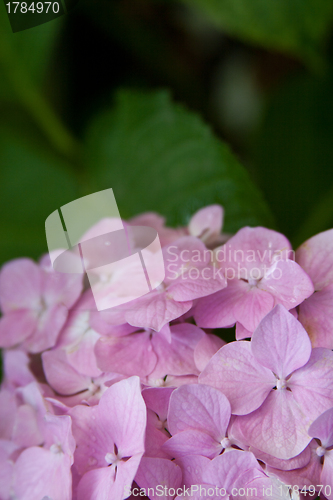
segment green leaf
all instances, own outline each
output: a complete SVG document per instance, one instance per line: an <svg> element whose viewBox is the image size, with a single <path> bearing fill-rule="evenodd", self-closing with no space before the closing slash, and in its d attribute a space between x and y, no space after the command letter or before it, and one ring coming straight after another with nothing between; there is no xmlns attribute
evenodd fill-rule
<svg viewBox="0 0 333 500"><path fill-rule="evenodd" d="M221 203L226 209L225 231L233 232L245 225L273 225L272 217L259 191L252 183L247 173L230 151L226 145L217 139L197 115L172 102L168 93L164 91L150 92L121 91L117 94L115 107L95 119L88 133L87 163L95 190L100 190L112 187L122 216L126 217L150 210L157 211L168 217L168 222L172 224L181 224L186 223L191 214L202 206L214 203Z"/></svg>
<svg viewBox="0 0 333 500"><path fill-rule="evenodd" d="M28 256L37 258L43 253L47 251L45 232L45 220L52 211L80 196L78 192L77 184L68 169L68 165L56 157L48 150L34 144L25 142L21 137L16 137L6 129L0 127L0 236L0 263L17 257Z"/></svg>
<svg viewBox="0 0 333 500"><path fill-rule="evenodd" d="M5 5L1 1L0 6L0 40L2 47L0 50L0 99L12 99L16 97L6 76L7 69L1 63L6 58L15 59L22 68L22 70L28 73L34 84L39 85L43 82L50 57L63 22L61 18L55 20L30 29L15 33L12 32L7 14Z"/></svg>
<svg viewBox="0 0 333 500"><path fill-rule="evenodd" d="M311 63L317 63L322 43L324 42L332 23L333 11L333 2L329 0L185 0L188 4L196 6L203 10L215 24L221 27L225 32L242 40L260 45L269 49L274 49L291 54Z"/></svg>
<svg viewBox="0 0 333 500"><path fill-rule="evenodd" d="M333 144L332 140L333 130L333 99L332 95L333 71L321 79L302 75L295 77L278 90L272 97L269 103L259 136L257 155L257 177L260 181L262 189L276 217L280 229L290 237L296 246L315 234L333 226Z"/></svg>

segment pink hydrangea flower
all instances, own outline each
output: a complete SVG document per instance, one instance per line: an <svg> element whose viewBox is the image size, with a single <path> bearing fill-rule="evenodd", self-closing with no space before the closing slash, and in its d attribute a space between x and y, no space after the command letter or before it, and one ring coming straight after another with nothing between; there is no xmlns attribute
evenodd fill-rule
<svg viewBox="0 0 333 500"><path fill-rule="evenodd" d="M325 347L333 350L333 314L332 310L333 292L333 229L312 237L300 246L296 253L296 260L312 279L314 286L314 293L299 306L299 319L309 334L313 347Z"/></svg>
<svg viewBox="0 0 333 500"><path fill-rule="evenodd" d="M238 415L237 423L247 443L264 452L283 459L289 459L299 454L308 444L310 440L307 430L310 424L324 411L333 405L333 354L330 350L319 348L311 350L311 344L306 332L300 323L282 305L277 305L261 322L252 337L252 341L239 341L230 343L222 347L213 357L199 378L199 382L219 388L230 400L232 413Z"/></svg>
<svg viewBox="0 0 333 500"><path fill-rule="evenodd" d="M175 390L171 395L168 416L168 429L172 436L163 446L171 458L176 458L188 455L203 455L209 458L213 458L221 453L225 449L230 449L233 443L228 437L227 430L231 414L230 404L226 397L218 390L212 387L204 385L184 385Z"/></svg>
<svg viewBox="0 0 333 500"><path fill-rule="evenodd" d="M3 316L0 320L0 346L7 348L20 344L28 351L34 353L40 352L55 345L58 335L68 316L68 311L77 300L82 290L82 277L77 275L57 273L52 270L50 266L49 257L45 257L39 266L30 259L20 259L14 260L4 265L0 274L0 302Z"/></svg>
<svg viewBox="0 0 333 500"><path fill-rule="evenodd" d="M70 414L73 420L73 434L76 440L77 446L74 457L75 458L74 467L80 479L77 488L77 496L79 500L123 500L124 496L125 486L132 483L144 451L144 442L146 423L146 407L141 394L139 377L132 377L112 385L102 396L98 405L90 407L79 405L70 410Z"/></svg>
<svg viewBox="0 0 333 500"><path fill-rule="evenodd" d="M226 240L229 235L221 235L223 225L224 215L224 208L216 204L210 205L199 210L191 217L187 227L174 229L165 226L165 218L153 212L144 213L129 220L130 225L148 226L157 230L162 247L169 245L181 237L188 235L198 237L208 246L212 246L220 244Z"/></svg>
<svg viewBox="0 0 333 500"><path fill-rule="evenodd" d="M157 379L170 375L198 375L199 371L194 363L194 348L204 336L204 332L193 324L181 323L172 326L166 325L158 333L148 328L140 329L133 328L134 332L128 335L101 337L97 343L95 349L98 366L104 371L110 371L129 376L135 374L143 378L147 376Z"/></svg>
<svg viewBox="0 0 333 500"><path fill-rule="evenodd" d="M198 326L209 328L229 327L237 323L237 339L249 337L266 314L277 304L283 304L288 310L294 308L313 293L313 286L311 280L298 264L290 259L292 252L290 243L283 235L274 231L260 227L253 228L244 227L222 247L215 249L215 257L228 280L227 287L206 298L201 298L198 302L194 314Z"/></svg>
<svg viewBox="0 0 333 500"><path fill-rule="evenodd" d="M165 278L162 284L145 295L139 298L111 309L103 314L103 318L111 324L116 325L123 323L128 323L134 326L153 329L158 331L169 322L178 318L190 310L195 299L211 294L226 287L226 281L224 277L212 262L210 253L199 239L191 236L184 236L163 249L165 272ZM135 281L136 274L133 269L133 283L128 281L128 267L124 266L124 275L120 272L113 277L110 287L105 289L109 301L110 293L115 293L115 306L117 306L117 294L122 294L130 298ZM155 260L156 254L152 254L151 259ZM160 264L159 259L156 263L157 269Z"/></svg>
<svg viewBox="0 0 333 500"><path fill-rule="evenodd" d="M72 496L72 484L71 467L73 463L73 456L75 448L75 442L71 430L71 418L68 416L58 416L49 413L45 414L44 437L43 446L33 446L26 449L21 453L15 463L13 473L13 484L14 498L29 500L41 499L48 495L53 500L71 500Z"/></svg>

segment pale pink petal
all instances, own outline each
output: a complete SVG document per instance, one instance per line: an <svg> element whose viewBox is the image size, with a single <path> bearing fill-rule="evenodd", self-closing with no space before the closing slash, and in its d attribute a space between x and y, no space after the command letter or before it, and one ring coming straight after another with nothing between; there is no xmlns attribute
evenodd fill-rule
<svg viewBox="0 0 333 500"><path fill-rule="evenodd" d="M297 468L290 470L281 470L268 466L266 471L271 475L279 478L284 484L288 484L298 486L299 489L313 485L317 485L322 484L320 476L322 471L322 466L320 462L320 457L316 454L316 450L318 447L318 443L314 440L312 440L308 447L311 453L311 458L307 465L301 468ZM315 495L309 495L314 498L315 498Z"/></svg>
<svg viewBox="0 0 333 500"><path fill-rule="evenodd" d="M315 286L315 290L320 290L333 282L333 261L332 257L333 245L333 229L317 234L302 244L296 252L296 260L300 266L304 269L311 278Z"/></svg>
<svg viewBox="0 0 333 500"><path fill-rule="evenodd" d="M69 363L80 373L87 376L95 378L101 375L102 371L98 368L94 348L96 344L100 337L98 333L91 329L88 329L85 333L79 343L66 349L67 357Z"/></svg>
<svg viewBox="0 0 333 500"><path fill-rule="evenodd" d="M292 374L288 384L296 401L302 410L309 418L309 425L322 413L333 406L333 352L327 349L321 348L314 348L312 352L311 356L307 364Z"/></svg>
<svg viewBox="0 0 333 500"><path fill-rule="evenodd" d="M122 500L126 498L125 491L126 491L125 487L131 485L140 462L141 455L132 457L126 462L121 462L117 467L116 477L113 468L109 467L100 468L88 471L82 478L78 486L78 493L77 495L79 500Z"/></svg>
<svg viewBox="0 0 333 500"><path fill-rule="evenodd" d="M39 267L30 259L23 258L11 261L3 266L0 275L0 301L2 312L7 313L14 309L38 309L40 305L40 297L42 289L41 278L42 273Z"/></svg>
<svg viewBox="0 0 333 500"><path fill-rule="evenodd" d="M300 409L293 397L292 393L286 390L273 390L268 396L265 402L254 412L248 415L237 417L238 423L245 438L250 445L278 458L287 460L300 454L309 443L311 439L307 432L309 421L307 417Z"/></svg>
<svg viewBox="0 0 333 500"><path fill-rule="evenodd" d="M191 455L202 455L208 458L213 458L220 454L222 450L222 446L215 438L201 430L191 429L176 434L166 441L162 447L162 450L166 451L171 459Z"/></svg>
<svg viewBox="0 0 333 500"><path fill-rule="evenodd" d="M299 305L299 320L306 330L310 338L313 347L324 347L329 349L333 349L333 315L332 311L333 295L333 284L332 284L315 293Z"/></svg>
<svg viewBox="0 0 333 500"><path fill-rule="evenodd" d="M99 406L103 421L103 425L105 425L117 446L120 454L125 457L144 452L144 437L146 422L146 407L141 394L140 381L138 377L131 377L117 383L112 386L105 392L100 401ZM110 421L110 415L113 415ZM127 411L130 407L131 411Z"/></svg>
<svg viewBox="0 0 333 500"><path fill-rule="evenodd" d="M137 333L123 337L101 337L96 344L95 348L95 352L99 368L104 371L114 372L123 374L127 376L136 375L143 377L150 374L156 366L157 358L156 354L153 350L151 341L147 332Z"/></svg>
<svg viewBox="0 0 333 500"><path fill-rule="evenodd" d="M215 335L211 334L205 334L203 338L199 341L194 350L194 357L195 363L197 367L202 372L212 357L225 343L224 341Z"/></svg>
<svg viewBox="0 0 333 500"><path fill-rule="evenodd" d="M169 458L166 452L161 449L162 445L169 439L169 435L165 429L166 422L160 420L156 413L155 413L147 407L147 423L145 441L145 456L152 457Z"/></svg>
<svg viewBox="0 0 333 500"><path fill-rule="evenodd" d="M27 354L23 351L19 349L8 349L3 352L3 358L4 372L6 380L15 386L24 386L34 381L35 379L29 367L30 360Z"/></svg>
<svg viewBox="0 0 333 500"><path fill-rule="evenodd" d="M237 232L234 236L229 239L227 244L220 248L217 254L218 261L221 262L224 268L232 268L238 271L243 268L243 271L247 270L248 272L255 268L261 272L268 266L270 267L275 260L277 256L287 258L289 253L291 254L291 247L290 243L284 235L275 231L262 227L244 227ZM248 276L240 276L249 280L249 273Z"/></svg>
<svg viewBox="0 0 333 500"><path fill-rule="evenodd" d="M142 395L147 407L158 415L158 416L162 421L166 420L169 404L170 397L174 389L169 387L161 387L159 388L147 388L142 391Z"/></svg>
<svg viewBox="0 0 333 500"><path fill-rule="evenodd" d="M240 322L236 322L236 340L242 340L247 338L251 338L253 332L251 332L244 327Z"/></svg>
<svg viewBox="0 0 333 500"><path fill-rule="evenodd" d="M294 308L313 293L314 289L311 279L297 263L291 260L281 260L274 263L272 267L267 271L262 279L258 284L259 288L271 294L275 298L275 302L283 305L288 309Z"/></svg>
<svg viewBox="0 0 333 500"><path fill-rule="evenodd" d="M330 409L321 414L311 425L308 432L311 437L320 439L322 446L326 448L333 446L333 408Z"/></svg>
<svg viewBox="0 0 333 500"><path fill-rule="evenodd" d="M177 302L165 294L158 291L153 291L131 303L131 307L125 313L126 322L134 326L146 328L151 328L156 331L160 331L162 327L171 321L178 318L186 312L192 307L192 301Z"/></svg>
<svg viewBox="0 0 333 500"><path fill-rule="evenodd" d="M17 408L17 405L14 391L5 388L1 388L0 393L0 438L10 440L12 435L14 420Z"/></svg>
<svg viewBox="0 0 333 500"><path fill-rule="evenodd" d="M223 224L224 212L223 208L219 205L211 205L198 210L192 217L188 225L188 229L190 234L200 238L207 244L212 240L218 237L221 232Z"/></svg>
<svg viewBox="0 0 333 500"><path fill-rule="evenodd" d="M272 372L258 363L251 351L251 343L246 341L238 341L227 344L220 349L213 357L199 377L199 383L213 386L222 391L227 397L231 405L231 410L233 414L242 415L252 412L262 404L271 390L276 385L276 380Z"/></svg>
<svg viewBox="0 0 333 500"><path fill-rule="evenodd" d="M274 307L274 299L272 295L262 290L256 286L252 287L247 283L238 280L240 284L246 292L243 296L242 299L235 302L233 309L233 313L236 320L244 326L246 330L253 332L260 322L269 312Z"/></svg>
<svg viewBox="0 0 333 500"><path fill-rule="evenodd" d="M59 334L66 321L68 314L68 310L66 306L62 304L56 304L45 310L40 316L38 323L33 335L28 338L25 345L31 353L36 353L41 352L52 347L55 345Z"/></svg>
<svg viewBox="0 0 333 500"><path fill-rule="evenodd" d="M47 380L50 385L58 394L67 395L71 395L87 389L91 383L91 379L88 377L78 373L68 362L65 352L61 349L57 349L55 350L45 351L42 356L44 372Z"/></svg>
<svg viewBox="0 0 333 500"><path fill-rule="evenodd" d="M150 493L149 498L152 500L156 500L160 499L165 500L174 500L174 495L166 495L160 494L163 492L164 486L167 486L167 490L173 487L176 491L181 486L182 478L182 473L180 467L175 463L163 458L153 458L143 457L135 477L136 482L140 488L145 488L148 492L148 488L152 488L155 494Z"/></svg>
<svg viewBox="0 0 333 500"><path fill-rule="evenodd" d="M163 377L166 375L173 375L178 376L182 375L199 374L194 361L194 348L204 335L204 332L196 326L188 323L181 323L171 327L171 334L172 340L170 344L161 333L155 333L152 338L152 345L158 359L155 369L150 375L157 378Z"/></svg>
<svg viewBox="0 0 333 500"><path fill-rule="evenodd" d="M222 439L225 436L231 413L230 403L226 397L218 389L201 384L199 385L186 385L179 388L172 393L170 400L168 418L168 429L172 435L185 430L202 430L213 437Z"/></svg>
<svg viewBox="0 0 333 500"><path fill-rule="evenodd" d="M287 471L295 469L303 468L309 463L311 456L311 450L309 445L298 455L290 459L286 460L281 459L277 458L272 455L265 453L258 449L251 446L250 451L255 455L258 460L260 460L269 466L278 469Z"/></svg>
<svg viewBox="0 0 333 500"><path fill-rule="evenodd" d="M69 309L76 303L83 289L83 275L57 272L53 270L48 271L44 270L42 277L42 283L43 297L47 305L52 305L56 303L65 305Z"/></svg>
<svg viewBox="0 0 333 500"><path fill-rule="evenodd" d="M43 444L44 438L43 434L39 428L38 423L34 409L29 404L23 404L17 409L12 436L12 440L18 445L23 448L26 447L35 446Z"/></svg>
<svg viewBox="0 0 333 500"><path fill-rule="evenodd" d="M260 364L268 368L280 379L284 379L294 371L299 368L305 365L309 359L311 354L311 343L307 334L300 322L281 305L277 305L261 322L253 334L251 344L253 354Z"/></svg>
<svg viewBox="0 0 333 500"><path fill-rule="evenodd" d="M203 483L202 474L205 468L210 462L209 458L199 455L194 456L189 456L178 458L174 461L179 465L182 470L183 482L186 488L193 484L198 484Z"/></svg>
<svg viewBox="0 0 333 500"><path fill-rule="evenodd" d="M17 309L19 310L7 312L0 320L0 347L5 348L12 347L21 343L30 336L32 335L37 325L37 319L33 312L28 309Z"/></svg>
<svg viewBox="0 0 333 500"><path fill-rule="evenodd" d="M328 500L333 500L333 452L328 450L325 454L323 467L320 479L320 483L324 485L323 491L325 496Z"/></svg>
<svg viewBox="0 0 333 500"><path fill-rule="evenodd" d="M61 451L53 451L38 447L31 447L22 452L15 464L14 471L14 491L18 498L26 500L30 500L43 499L46 495L54 500L71 500L71 470L70 472L71 463L70 458Z"/></svg>
<svg viewBox="0 0 333 500"><path fill-rule="evenodd" d="M206 483L219 486L224 487L230 495L233 486L241 474L242 473L249 469L261 469L257 461L252 453L238 450L233 450L222 454L212 460L206 467L203 472L203 478Z"/></svg>
<svg viewBox="0 0 333 500"><path fill-rule="evenodd" d="M248 288L245 283L236 279L234 280L229 280L226 288L207 297L199 299L194 312L194 317L198 326L207 328L228 327L232 325L237 321L233 312L235 304L242 300L247 291Z"/></svg>
<svg viewBox="0 0 333 500"><path fill-rule="evenodd" d="M16 445L10 441L0 440L0 498L3 500L10 500L12 497L11 493L12 479L14 467L14 463L10 456L18 449Z"/></svg>

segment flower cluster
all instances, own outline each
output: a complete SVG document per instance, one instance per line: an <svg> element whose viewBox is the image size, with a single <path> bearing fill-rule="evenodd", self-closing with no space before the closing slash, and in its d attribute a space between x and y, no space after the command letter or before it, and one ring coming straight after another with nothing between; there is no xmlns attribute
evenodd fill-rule
<svg viewBox="0 0 333 500"><path fill-rule="evenodd" d="M165 271L165 280L141 298L130 300L137 282L136 268L132 269L133 279L125 283L121 269L111 268L109 275L96 272L96 283L113 298L115 307L102 311L97 310L92 292L81 275L59 273L53 270L49 256L44 256L38 264L27 258L14 260L4 265L0 273L0 345L3 349L4 376L0 391L0 500L117 500L141 498L172 500L183 498L202 499L298 499L318 496L333 500L333 230L322 233L305 242L295 253L287 239L280 233L261 227L244 227L234 235L222 234L223 208L213 205L196 212L186 228L166 228L163 218L153 213L143 214L129 221L129 225L145 225L157 229L162 247ZM236 339L226 344L220 329L234 327Z"/></svg>

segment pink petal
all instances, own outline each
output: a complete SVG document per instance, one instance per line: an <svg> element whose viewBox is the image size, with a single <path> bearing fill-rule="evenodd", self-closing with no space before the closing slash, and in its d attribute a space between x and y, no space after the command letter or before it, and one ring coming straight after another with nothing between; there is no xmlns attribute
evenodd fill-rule
<svg viewBox="0 0 333 500"><path fill-rule="evenodd" d="M161 421L166 421L169 404L170 397L174 389L169 387L161 387L159 388L147 388L142 391L142 395L147 407L148 408L157 414Z"/></svg>
<svg viewBox="0 0 333 500"><path fill-rule="evenodd" d="M263 405L254 412L248 415L237 418L240 429L249 444L262 451L275 457L287 460L301 453L311 440L307 432L309 422L307 417L300 409L293 397L292 393L286 390L273 390L268 396Z"/></svg>
<svg viewBox="0 0 333 500"><path fill-rule="evenodd" d="M241 474L247 470L252 468L260 470L261 469L257 461L252 453L238 450L232 450L228 452L218 456L211 461L203 471L203 478L206 483L219 486L224 487L230 495L230 493L234 484Z"/></svg>
<svg viewBox="0 0 333 500"><path fill-rule="evenodd" d="M240 285L246 292L241 299L234 303L233 311L236 321L240 322L246 330L253 332L260 322L269 312L274 307L274 300L271 294L264 291L257 287L252 287L247 283L238 280Z"/></svg>
<svg viewBox="0 0 333 500"><path fill-rule="evenodd" d="M224 212L223 208L219 205L210 205L199 210L194 214L190 220L188 227L189 233L192 235L200 238L207 243L211 240L217 237L221 232L223 224Z"/></svg>
<svg viewBox="0 0 333 500"><path fill-rule="evenodd" d="M202 372L212 357L225 343L224 341L215 335L211 334L205 334L203 338L199 341L194 350L194 357L195 363L197 367Z"/></svg>
<svg viewBox="0 0 333 500"><path fill-rule="evenodd" d="M203 483L202 474L205 468L210 462L209 458L199 455L194 456L189 456L178 458L174 461L179 465L182 470L183 479L183 483L186 488L193 484L198 484Z"/></svg>
<svg viewBox="0 0 333 500"><path fill-rule="evenodd" d="M333 406L333 352L327 349L321 348L314 348L312 352L311 356L307 364L292 374L288 384L296 401L302 410L309 418L309 424L317 418L322 413Z"/></svg>
<svg viewBox="0 0 333 500"><path fill-rule="evenodd" d="M199 300L195 308L194 315L195 320L198 326L207 328L228 327L236 322L236 319L233 311L235 304L243 298L246 293L247 289L240 280L228 280L228 286L222 290L211 295L200 299Z"/></svg>
<svg viewBox="0 0 333 500"><path fill-rule="evenodd" d="M288 375L297 369L305 365L309 359L311 354L311 343L306 332L298 320L281 305L277 305L261 322L253 334L251 344L253 354L260 364L268 368L281 379L285 379Z"/></svg>
<svg viewBox="0 0 333 500"><path fill-rule="evenodd" d="M53 270L48 271L44 270L42 281L43 295L46 304L50 306L59 303L64 304L69 309L76 303L83 289L83 275L57 272Z"/></svg>
<svg viewBox="0 0 333 500"><path fill-rule="evenodd" d="M328 448L333 446L333 408L330 409L321 414L311 425L308 432L311 437L320 439L323 447Z"/></svg>
<svg viewBox="0 0 333 500"><path fill-rule="evenodd" d="M0 347L5 348L12 347L21 343L30 336L31 336L35 329L37 324L37 319L31 311L27 309L19 309L15 311L11 311L3 316L0 320Z"/></svg>
<svg viewBox="0 0 333 500"><path fill-rule="evenodd" d="M55 349L57 350L45 351L42 356L44 372L48 382L54 390L60 394L67 395L71 395L87 389L91 383L91 379L89 377L79 374L68 362L65 352L61 349Z"/></svg>
<svg viewBox="0 0 333 500"><path fill-rule="evenodd" d="M157 415L151 410L147 408L147 423L145 441L145 456L150 457L168 458L167 453L162 450L162 446L169 438L169 436L162 426L166 424L159 419Z"/></svg>
<svg viewBox="0 0 333 500"><path fill-rule="evenodd" d="M104 371L120 373L127 376L136 375L144 377L152 372L156 365L157 357L152 348L152 343L146 331L142 333L137 333L123 337L101 337L95 347L95 352L99 368Z"/></svg>
<svg viewBox="0 0 333 500"><path fill-rule="evenodd" d="M288 309L294 308L311 295L314 290L312 282L310 278L297 263L291 260L281 260L274 263L274 264L267 272L263 278L258 284L259 288L271 294L275 299L275 303L279 303L283 305Z"/></svg>
<svg viewBox="0 0 333 500"><path fill-rule="evenodd" d="M24 386L34 381L35 379L29 367L30 360L28 356L25 352L18 349L8 349L3 352L3 358L5 379L16 386Z"/></svg>
<svg viewBox="0 0 333 500"><path fill-rule="evenodd" d="M333 290L333 285L328 285L328 286L319 291L315 292L312 296L305 300L299 307L299 320L306 330L310 338L313 347L324 347L329 349L333 349L333 316L332 312Z"/></svg>
<svg viewBox="0 0 333 500"><path fill-rule="evenodd" d="M213 458L220 454L222 447L220 443L215 438L201 430L191 429L176 434L164 443L162 450L166 451L171 458L177 458L192 455L202 455L208 458Z"/></svg>
<svg viewBox="0 0 333 500"><path fill-rule="evenodd" d="M271 390L276 385L276 380L271 371L259 364L252 354L250 342L244 341L238 341L227 344L220 349L213 357L199 377L199 383L213 386L222 391L227 397L231 405L231 410L233 414L244 415L253 411L259 407L264 401Z"/></svg>
<svg viewBox="0 0 333 500"><path fill-rule="evenodd" d="M333 452L331 451L327 451L324 457L324 462L322 471L320 479L321 484L325 485L324 486L323 490L326 498L329 500L333 500Z"/></svg>
<svg viewBox="0 0 333 500"><path fill-rule="evenodd" d="M152 488L156 495L150 493L148 497L152 500L157 500L161 498L164 500L173 500L175 495L161 495L161 491L159 489L163 491L164 487L177 489L180 488L182 480L182 473L180 467L175 463L163 458L153 458L143 457L136 475L135 480L140 488L145 488L148 492L148 488Z"/></svg>
<svg viewBox="0 0 333 500"><path fill-rule="evenodd" d="M220 248L218 253L215 249L217 256L217 260L222 263L224 268L232 268L238 271L241 268L250 272L253 267L262 271L273 263L276 255L287 258L290 251L291 254L291 247L290 243L284 235L275 231L262 227L244 227L238 231L235 235L228 240L227 244ZM240 277L248 279L249 275Z"/></svg>
<svg viewBox="0 0 333 500"><path fill-rule="evenodd" d="M38 353L55 346L59 334L66 321L68 314L68 310L66 306L62 304L56 304L43 312L40 317L36 328L32 336L28 338L25 344L30 353Z"/></svg>
<svg viewBox="0 0 333 500"><path fill-rule="evenodd" d="M42 288L41 279L42 272L35 262L29 259L22 258L11 261L4 265L0 274L0 296L1 310L5 313L17 308L24 309L38 309L40 305L40 300Z"/></svg>
<svg viewBox="0 0 333 500"><path fill-rule="evenodd" d="M313 439L308 446L311 453L311 458L309 462L305 467L288 470L281 470L268 466L266 471L271 475L277 477L286 484L294 485L301 489L305 486L308 487L311 485L318 485L322 482L320 477L322 470L322 466L320 462L320 457L317 456L316 452L316 448L318 448L318 444Z"/></svg>
<svg viewBox="0 0 333 500"><path fill-rule="evenodd" d="M172 435L190 429L203 431L217 439L221 439L225 436L231 413L230 403L226 397L217 389L202 384L200 385L187 385L180 387L173 392L170 399L168 418L168 429Z"/></svg>
<svg viewBox="0 0 333 500"><path fill-rule="evenodd" d="M126 497L125 492L132 483L141 459L141 455L132 456L127 462L121 462L118 466L116 476L115 478L113 468L109 467L105 467L92 470L85 473L78 485L77 496L79 500L122 500Z"/></svg>
<svg viewBox="0 0 333 500"><path fill-rule="evenodd" d="M300 266L304 269L313 281L316 290L320 290L333 282L333 262L332 258L333 244L333 229L329 230L318 234L308 240L300 246L296 253L296 260Z"/></svg>
<svg viewBox="0 0 333 500"><path fill-rule="evenodd" d="M58 451L58 453L38 447L32 447L23 451L15 463L14 472L14 490L17 497L26 500L32 500L41 499L48 495L53 500L71 500L71 474L70 467L71 465L69 457Z"/></svg>
<svg viewBox="0 0 333 500"><path fill-rule="evenodd" d="M251 338L253 332L251 332L244 327L240 322L236 322L236 340L242 340L247 338Z"/></svg>
<svg viewBox="0 0 333 500"><path fill-rule="evenodd" d="M101 412L103 423L113 437L114 441L117 445L119 452L123 456L130 456L144 451L144 438L146 422L146 407L141 394L140 381L138 377L131 377L115 384L108 389L103 395L99 404L99 411ZM111 414L113 419L108 418ZM131 411L127 411L130 407Z"/></svg>
<svg viewBox="0 0 333 500"><path fill-rule="evenodd" d="M24 447L36 446L42 444L44 440L43 435L41 431L38 426L38 423L34 409L29 404L22 404L17 410L15 419L15 423L12 436L12 440L18 445L23 448Z"/></svg>
<svg viewBox="0 0 333 500"><path fill-rule="evenodd" d="M161 333L155 333L152 338L153 349L157 356L158 360L155 368L151 374L152 377L160 378L166 375L182 375L199 374L194 361L194 348L204 335L203 331L194 325L184 323L171 326L171 334L172 340L170 344Z"/></svg>
<svg viewBox="0 0 333 500"><path fill-rule="evenodd" d="M272 455L265 453L258 449L253 447L250 448L250 451L255 455L258 460L260 460L269 466L278 469L287 471L295 469L303 468L309 463L311 456L311 451L310 446L307 446L300 454L290 459L286 460L281 459L277 458Z"/></svg>
<svg viewBox="0 0 333 500"><path fill-rule="evenodd" d="M192 307L192 301L178 302L168 297L166 293L154 291L132 302L131 308L128 309L125 314L126 321L130 324L134 326L146 328L151 328L156 331L160 331L162 327L171 321L178 318L186 312Z"/></svg>

